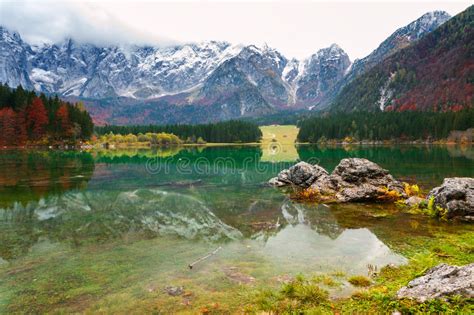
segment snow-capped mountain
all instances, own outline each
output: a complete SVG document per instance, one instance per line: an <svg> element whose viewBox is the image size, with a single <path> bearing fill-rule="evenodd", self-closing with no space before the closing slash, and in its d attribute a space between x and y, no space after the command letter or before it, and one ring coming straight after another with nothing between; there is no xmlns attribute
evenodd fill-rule
<svg viewBox="0 0 474 315"><path fill-rule="evenodd" d="M239 54L227 60L218 67L206 80L202 87L198 90L196 101L207 104L218 102L222 104L223 109L230 107L239 110L241 115L251 112L257 113L263 111L267 111L273 107L282 106L287 104L288 97L285 83L281 77L282 72L284 67L287 62L286 58L277 51L266 46L262 48L251 45L242 48Z"/></svg>
<svg viewBox="0 0 474 315"><path fill-rule="evenodd" d="M392 53L410 44L410 43L419 39L426 34L431 32L452 17L446 11L432 11L434 12L429 12L423 15L419 18L406 26L398 29L378 46L379 47L366 57L362 59L355 60L354 64L351 68L349 75L350 77L354 77L370 68Z"/></svg>
<svg viewBox="0 0 474 315"><path fill-rule="evenodd" d="M303 104L309 104L309 106L318 106L326 97L326 93L332 89L344 76L351 63L348 55L338 45L334 44L329 47L320 50L309 58L301 63L298 68L298 73L295 79L295 90L296 95L294 97L296 103Z"/></svg>
<svg viewBox="0 0 474 315"><path fill-rule="evenodd" d="M424 15L415 21L395 32L367 57L356 61L352 65L347 54L336 44L320 50L305 60L288 59L276 50L269 47L244 46L214 41L186 44L170 47L134 46L97 46L68 39L61 43L32 46L22 40L19 34L0 27L0 81L14 87L21 84L25 88L47 93L56 93L64 97L85 99L91 112L102 121L112 123L181 122L183 115L193 114L192 122L226 119L250 115L264 114L290 108L323 109L347 83L376 64L389 55L421 37L446 21L450 16L445 12L435 11ZM141 112L143 108L152 118L144 118ZM116 106L112 112L110 106Z"/></svg>
<svg viewBox="0 0 474 315"><path fill-rule="evenodd" d="M0 26L0 82L16 87L16 86L20 85L31 88L32 85L28 71L28 58L32 53L29 45L23 42L19 34L15 32L10 32L5 28Z"/></svg>
<svg viewBox="0 0 474 315"><path fill-rule="evenodd" d="M183 105L219 105L224 118L254 114L264 114L286 106L312 107L324 96L324 92L340 78L350 63L347 54L336 45L321 50L306 60L289 60L276 50L269 47L239 46L213 41L169 47L110 46L100 47L94 45L77 43L72 38L58 44L37 46L31 46L24 42L18 34L2 28L2 40L0 44L2 55L0 66L1 72L0 81L13 86L21 85L26 88L47 93L57 93L64 97L74 97L97 100L124 97L137 101L160 100L168 104Z"/></svg>
<svg viewBox="0 0 474 315"><path fill-rule="evenodd" d="M407 46L411 43L418 40L425 35L431 32L451 18L451 17L446 11L433 11L425 14L411 23L398 29L385 40L373 51L367 56L361 59L356 59L342 80L341 79L328 94L328 96L321 106L328 105L348 83L358 76L363 74L383 60L395 52Z"/></svg>
<svg viewBox="0 0 474 315"><path fill-rule="evenodd" d="M165 48L147 47L99 47L88 44L78 44L70 39L59 45L47 45L40 47L33 47L33 52L30 56L30 77L35 89L41 91L51 93L59 93L65 96L75 96L100 99L106 97L121 96L141 99L154 98L165 95L182 92L195 86L200 83L224 60L236 54L236 47L224 42L206 42Z"/></svg>
<svg viewBox="0 0 474 315"><path fill-rule="evenodd" d="M428 30L433 30L412 44L398 50L371 67L351 81L338 93L331 105L332 109L340 111L355 111L359 110L370 111L386 110L393 111L421 110L426 111L456 111L472 107L472 39L474 35L472 24L474 12L474 6L471 6L434 30L431 23L442 18L444 14L437 12L425 15L420 19L409 26L409 30L416 36Z"/></svg>
<svg viewBox="0 0 474 315"><path fill-rule="evenodd" d="M349 66L349 59L342 49L335 45L321 50L306 60L300 61L295 60L289 61L277 51L267 46L235 46L225 42L214 41L163 48L134 46L128 47L99 47L89 44L80 44L71 39L59 44L36 46L30 46L21 40L19 35L2 28L3 39L1 45L4 58L1 69L5 71L0 80L12 86L22 85L46 93L58 93L64 96L73 96L97 99L120 96L138 99L151 99L200 89L198 96L213 99L218 98L220 83L227 92L233 88L239 89L242 82L235 81L238 76L236 72L241 72L245 82L258 89L267 103L276 106L283 106L296 104L296 95L301 95L303 100L314 99L311 95L320 95L320 85L326 84L324 75L338 63L343 69ZM235 72L234 82L218 77L229 72ZM311 93L303 91L314 85L318 90ZM287 66L294 66L290 73ZM303 86L298 93L300 81ZM342 69L338 69L337 78Z"/></svg>

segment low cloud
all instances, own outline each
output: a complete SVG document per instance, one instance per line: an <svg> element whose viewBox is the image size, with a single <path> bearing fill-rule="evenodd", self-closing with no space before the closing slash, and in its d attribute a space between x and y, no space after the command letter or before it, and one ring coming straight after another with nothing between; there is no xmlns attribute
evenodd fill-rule
<svg viewBox="0 0 474 315"><path fill-rule="evenodd" d="M4 1L0 0L0 24L11 30L18 32L24 40L32 44L49 43L58 43L67 38L72 38L79 42L99 45L128 44L150 44L164 46L174 45L178 43L172 39L141 32L128 25L99 6L91 2L82 3L74 1L31 1Z"/></svg>
<svg viewBox="0 0 474 315"><path fill-rule="evenodd" d="M176 44L214 40L227 41L234 44L266 44L277 49L288 58L295 57L301 59L309 57L320 49L336 43L345 50L352 59L365 57L369 53L398 28L408 24L428 11L437 10L446 10L453 16L470 5L470 1L423 1L413 2L403 1L381 2L354 0L337 1L317 0L249 0L243 1L229 0L49 0L0 0L0 24L18 32L29 43L58 42L70 37L80 42L87 42L102 46L113 44L124 46L131 44L149 44L155 46L167 46Z"/></svg>

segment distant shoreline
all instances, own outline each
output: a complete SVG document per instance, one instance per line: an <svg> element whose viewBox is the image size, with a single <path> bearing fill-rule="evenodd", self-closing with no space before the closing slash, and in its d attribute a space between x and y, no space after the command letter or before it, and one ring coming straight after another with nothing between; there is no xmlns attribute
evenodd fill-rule
<svg viewBox="0 0 474 315"><path fill-rule="evenodd" d="M94 146L52 146L4 146L0 147L0 151L9 150L33 150L37 149L42 150L62 150L66 151L73 150L89 150L93 151L98 150L109 150L132 149L150 149L171 148L188 147L186 148L228 147L251 146L263 146L272 144L270 143L262 143L252 142L250 143L217 143L195 144L162 145L120 145L107 148ZM355 142L351 143L341 142L317 143L302 143L298 142L291 144L287 143L281 145L285 146L318 146L323 147L346 146L399 146L397 145L409 146L470 146L474 145L474 142L468 143L444 142L437 141L433 142ZM275 142L276 145L279 142Z"/></svg>

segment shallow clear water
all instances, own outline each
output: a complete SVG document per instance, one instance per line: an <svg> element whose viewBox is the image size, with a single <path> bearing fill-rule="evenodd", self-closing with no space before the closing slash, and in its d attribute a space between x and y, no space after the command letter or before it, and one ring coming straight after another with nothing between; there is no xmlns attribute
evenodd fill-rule
<svg viewBox="0 0 474 315"><path fill-rule="evenodd" d="M248 147L216 147L158 150L130 150L99 152L56 152L0 151L0 311L91 310L114 310L114 301L123 300L132 303L148 300L155 293L163 300L162 288L166 285L183 285L202 295L231 290L240 284L256 286L271 285L296 274L343 272L347 274L367 274L367 265L404 264L403 249L407 239L429 237L435 232L458 233L472 228L468 225L445 223L423 217L400 213L394 206L357 204L347 205L314 205L293 203L281 191L264 185L267 180L299 159L318 163L331 171L343 157L365 157L388 169L396 177L406 181L419 183L427 190L441 183L444 177L461 176L474 176L474 154L472 148L429 146L371 147L329 147L321 148L309 146L266 148ZM217 249L216 254L188 269L188 264ZM344 295L352 289L347 283L331 294Z"/></svg>

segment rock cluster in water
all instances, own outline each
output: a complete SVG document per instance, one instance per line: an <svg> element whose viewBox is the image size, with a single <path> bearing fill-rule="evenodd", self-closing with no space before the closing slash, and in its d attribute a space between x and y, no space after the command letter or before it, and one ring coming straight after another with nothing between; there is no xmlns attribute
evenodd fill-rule
<svg viewBox="0 0 474 315"><path fill-rule="evenodd" d="M467 221L474 221L474 178L446 178L442 185L431 190L426 199L416 196L408 196L405 191L404 184L396 179L386 170L375 163L363 158L345 158L339 163L331 174L319 165L314 165L304 162L300 162L291 167L280 172L278 176L269 180L269 184L279 187L286 186L292 186L319 192L321 201L356 202L404 199L407 206L416 206L422 204L428 205L431 199L431 206L435 209L442 209L448 219L457 217Z"/></svg>
<svg viewBox="0 0 474 315"><path fill-rule="evenodd" d="M300 162L286 170L281 171L277 177L270 179L269 184L279 187L289 185L312 189L319 192L321 196L341 202L349 202L372 201L378 200L386 195L387 191L393 191L401 196L406 197L403 184L395 179L387 171L376 164L366 159L360 158L348 158L342 160L332 173L330 174L322 167L304 162Z"/></svg>
<svg viewBox="0 0 474 315"><path fill-rule="evenodd" d="M398 298L411 298L422 302L433 299L442 298L449 296L458 295L468 298L474 298L474 263L471 264L459 267L445 264L441 264L431 269L424 275L409 282L408 285L400 289L397 294Z"/></svg>

